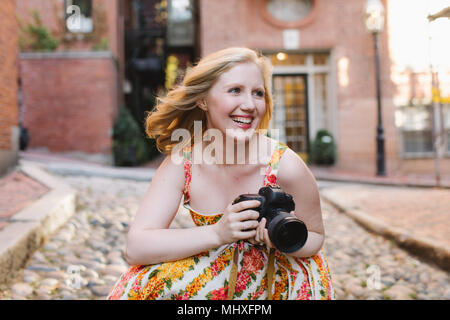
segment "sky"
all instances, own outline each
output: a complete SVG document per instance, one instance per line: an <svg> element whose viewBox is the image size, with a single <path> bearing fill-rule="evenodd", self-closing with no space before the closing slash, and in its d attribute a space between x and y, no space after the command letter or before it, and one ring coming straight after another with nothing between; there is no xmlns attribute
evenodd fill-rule
<svg viewBox="0 0 450 320"><path fill-rule="evenodd" d="M450 0L389 0L387 5L389 14L387 23L390 30L390 34L389 45L392 59L398 67L411 68L416 71L424 71L429 70L431 62L436 68L450 71L450 19L446 18L440 18L430 23L427 18L428 14L433 14L450 5Z"/></svg>

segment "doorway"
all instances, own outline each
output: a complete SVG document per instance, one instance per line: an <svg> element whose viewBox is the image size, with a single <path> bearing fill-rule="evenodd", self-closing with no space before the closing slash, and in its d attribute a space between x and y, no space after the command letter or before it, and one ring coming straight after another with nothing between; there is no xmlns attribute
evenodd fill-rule
<svg viewBox="0 0 450 320"><path fill-rule="evenodd" d="M274 114L275 128L279 129L280 140L288 145L294 151L301 156L304 161L307 161L309 149L308 111L307 74L278 74L273 76Z"/></svg>

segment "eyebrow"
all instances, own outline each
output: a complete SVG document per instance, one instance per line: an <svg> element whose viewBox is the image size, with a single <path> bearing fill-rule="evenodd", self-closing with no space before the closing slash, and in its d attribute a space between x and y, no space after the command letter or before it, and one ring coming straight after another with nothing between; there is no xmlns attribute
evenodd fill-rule
<svg viewBox="0 0 450 320"><path fill-rule="evenodd" d="M232 84L228 84L224 85L225 88L240 87L246 86L240 83L230 83ZM264 92L264 85L257 85L256 88L259 89L263 90Z"/></svg>

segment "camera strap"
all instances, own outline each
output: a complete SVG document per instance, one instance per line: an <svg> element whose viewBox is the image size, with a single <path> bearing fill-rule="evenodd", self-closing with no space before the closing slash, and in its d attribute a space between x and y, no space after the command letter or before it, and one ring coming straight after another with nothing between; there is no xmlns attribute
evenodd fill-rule
<svg viewBox="0 0 450 320"><path fill-rule="evenodd" d="M238 252L238 246L236 245L233 250L234 250L233 256L232 267L230 273L228 288L228 300L232 300L234 295L235 288L237 276L237 266L239 253Z"/></svg>
<svg viewBox="0 0 450 320"><path fill-rule="evenodd" d="M238 257L239 257L238 247L237 244L234 248L232 267L230 273L229 281L228 286L228 295L227 299L232 300L233 298L236 284L237 274ZM271 248L270 250L267 269L267 286L268 294L267 299L272 301L272 289L274 274L274 267L275 249Z"/></svg>
<svg viewBox="0 0 450 320"><path fill-rule="evenodd" d="M268 291L268 300L272 300L272 290L274 271L274 264L275 250L276 249L272 248L270 250L268 262L267 271Z"/></svg>

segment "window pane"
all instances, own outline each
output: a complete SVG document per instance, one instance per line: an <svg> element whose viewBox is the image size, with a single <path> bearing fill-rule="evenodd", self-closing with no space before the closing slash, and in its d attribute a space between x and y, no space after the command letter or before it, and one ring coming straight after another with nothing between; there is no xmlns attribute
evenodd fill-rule
<svg viewBox="0 0 450 320"><path fill-rule="evenodd" d="M313 56L313 61L314 65L326 65L327 63L328 54L326 53L315 53Z"/></svg>
<svg viewBox="0 0 450 320"><path fill-rule="evenodd" d="M416 153L431 152L433 151L432 136L432 132L427 130L428 131L403 131L403 139L404 149L405 153Z"/></svg>
<svg viewBox="0 0 450 320"><path fill-rule="evenodd" d="M279 53L270 55L270 60L271 58L272 65L276 66L297 65L305 65L306 63L306 54L289 54L281 52Z"/></svg>
<svg viewBox="0 0 450 320"><path fill-rule="evenodd" d="M67 28L70 32L77 33L89 33L93 31L92 6L92 0L65 0L65 8L66 24Z"/></svg>

